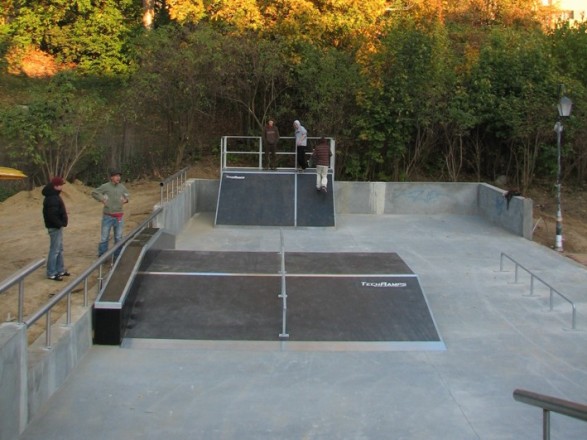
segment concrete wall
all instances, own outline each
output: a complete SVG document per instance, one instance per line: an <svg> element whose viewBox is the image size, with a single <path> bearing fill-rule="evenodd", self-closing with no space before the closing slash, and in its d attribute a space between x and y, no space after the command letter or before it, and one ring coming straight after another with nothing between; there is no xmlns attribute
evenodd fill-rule
<svg viewBox="0 0 587 440"><path fill-rule="evenodd" d="M475 215L479 213L477 205L477 183L413 183L391 182L335 182L335 204L337 214L364 214L381 215L385 214L404 215L431 215L436 214Z"/></svg>
<svg viewBox="0 0 587 440"><path fill-rule="evenodd" d="M523 237L532 240L533 228L533 200L518 196L513 197L508 205L503 190L487 184L478 184L478 203L480 215L492 223L497 225L515 234Z"/></svg>
<svg viewBox="0 0 587 440"><path fill-rule="evenodd" d="M458 215L477 215L517 235L532 240L533 205L532 200L521 197L513 197L508 208L503 190L483 183L393 182L337 182L335 184L335 209L337 214L404 215L435 215L439 214ZM189 183L197 188L195 200L190 210L191 215L186 212L182 219L187 219L197 212L214 212L216 209L219 185L218 180L192 179Z"/></svg>
<svg viewBox="0 0 587 440"><path fill-rule="evenodd" d="M44 334L29 347L28 378L28 419L31 419L63 384L69 375L92 346L92 333L91 308L72 307L72 322L70 326L66 326L64 316L52 326L51 339L51 349L46 349L45 344L45 338Z"/></svg>
<svg viewBox="0 0 587 440"><path fill-rule="evenodd" d="M218 197L219 181L206 179L190 179L186 182L185 189L173 199L163 204L165 209L157 218L154 226L162 229L166 232L175 235L179 234L183 227L196 212L208 212L215 211Z"/></svg>
<svg viewBox="0 0 587 440"><path fill-rule="evenodd" d="M11 323L0 324L0 440L8 440L17 439L19 435L24 429L28 420L27 415L27 343L25 326Z"/></svg>
<svg viewBox="0 0 587 440"><path fill-rule="evenodd" d="M25 326L14 324L0 324L0 440L16 440L27 424L49 399L62 385L91 346L91 308L73 307L72 312L72 325L65 326L64 321L56 323L52 326L52 347L45 348L45 334L29 347Z"/></svg>

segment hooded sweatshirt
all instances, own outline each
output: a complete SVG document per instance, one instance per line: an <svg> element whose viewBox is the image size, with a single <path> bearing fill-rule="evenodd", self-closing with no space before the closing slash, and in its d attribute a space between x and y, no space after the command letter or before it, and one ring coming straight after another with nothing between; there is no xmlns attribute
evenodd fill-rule
<svg viewBox="0 0 587 440"><path fill-rule="evenodd" d="M42 195L45 197L43 203L43 215L45 226L48 228L53 228L57 229L68 226L68 217L64 203L60 195L61 191L56 189L51 182L42 189Z"/></svg>
<svg viewBox="0 0 587 440"><path fill-rule="evenodd" d="M295 134L296 142L296 146L306 146L307 144L307 130L300 124L299 120L295 120L294 122Z"/></svg>

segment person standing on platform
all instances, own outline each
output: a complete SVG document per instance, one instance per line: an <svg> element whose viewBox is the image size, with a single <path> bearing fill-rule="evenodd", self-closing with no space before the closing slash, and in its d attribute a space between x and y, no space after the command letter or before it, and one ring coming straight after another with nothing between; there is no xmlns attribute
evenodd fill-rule
<svg viewBox="0 0 587 440"><path fill-rule="evenodd" d="M299 120L295 120L293 124L295 131L296 153L297 164L299 171L304 171L307 167L307 163L305 157L306 148L307 144L307 131L301 124Z"/></svg>
<svg viewBox="0 0 587 440"><path fill-rule="evenodd" d="M102 256L108 249L108 245L110 236L110 231L112 228L114 235L114 244L118 243L122 238L124 224L123 219L123 205L129 202L129 192L121 182L121 172L116 169L110 170L110 181L93 190L91 194L94 199L100 202L104 205L101 227L101 236L98 248L98 257ZM119 256L121 249L118 249L114 255L115 260Z"/></svg>
<svg viewBox="0 0 587 440"><path fill-rule="evenodd" d="M316 190L318 191L327 192L328 176L328 172L330 164L330 160L332 153L328 141L323 137L321 137L319 143L314 148L312 155L313 162L316 167Z"/></svg>
<svg viewBox="0 0 587 440"><path fill-rule="evenodd" d="M71 276L64 267L63 244L63 230L68 224L68 217L64 203L61 197L61 192L65 181L62 177L56 176L41 190L44 197L43 206L43 217L50 239L50 243L46 267L47 278L54 281L62 281L64 276Z"/></svg>
<svg viewBox="0 0 587 440"><path fill-rule="evenodd" d="M265 168L276 170L276 147L280 137L279 132L274 120L270 118L267 123L264 127L263 132L263 138L265 146Z"/></svg>

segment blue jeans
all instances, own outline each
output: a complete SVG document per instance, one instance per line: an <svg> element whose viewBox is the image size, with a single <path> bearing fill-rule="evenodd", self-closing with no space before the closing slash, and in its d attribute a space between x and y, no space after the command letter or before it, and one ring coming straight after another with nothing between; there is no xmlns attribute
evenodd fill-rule
<svg viewBox="0 0 587 440"><path fill-rule="evenodd" d="M64 268L63 245L63 228L48 228L48 231L50 239L50 244L46 267L47 271L47 275L49 278L65 271Z"/></svg>
<svg viewBox="0 0 587 440"><path fill-rule="evenodd" d="M98 248L98 256L103 255L108 249L108 244L110 236L110 230L113 229L114 237L114 244L118 243L122 238L123 228L124 224L122 216L119 221L116 217L107 215L103 215L102 219L101 230L101 237L100 242ZM117 258L122 250L120 249L115 252L114 257Z"/></svg>

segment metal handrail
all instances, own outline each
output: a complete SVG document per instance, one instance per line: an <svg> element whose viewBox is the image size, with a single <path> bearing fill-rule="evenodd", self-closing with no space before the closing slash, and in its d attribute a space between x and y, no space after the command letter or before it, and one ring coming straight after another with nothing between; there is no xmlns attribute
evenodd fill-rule
<svg viewBox="0 0 587 440"><path fill-rule="evenodd" d="M513 393L513 397L517 401L541 408L543 409L543 440L550 440L550 412L554 412L580 420L587 421L587 405L577 403L521 389L516 389Z"/></svg>
<svg viewBox="0 0 587 440"><path fill-rule="evenodd" d="M51 300L25 320L22 322L29 328L40 319L44 316L46 317L46 338L45 345L47 348L51 347L51 309L67 295L67 311L66 326L71 325L71 296L72 292L80 283L84 282L84 307L88 307L88 279L93 272L99 268L98 285L98 289L101 289L102 271L102 264L107 260L112 257L115 252L124 246L146 228L164 208L160 207L152 213L138 226L130 233L109 250L100 257L83 272L63 289L54 296Z"/></svg>
<svg viewBox="0 0 587 440"><path fill-rule="evenodd" d="M30 264L18 272L12 275L0 283L0 294L11 287L17 283L19 284L18 307L18 323L22 323L24 315L24 279L33 272L40 267L45 263L45 257L39 260Z"/></svg>
<svg viewBox="0 0 587 440"><path fill-rule="evenodd" d="M549 302L550 306L550 311L554 310L553 309L553 294L555 293L570 304L572 308L572 329L575 330L576 328L576 307L573 301L560 292L545 281L533 273L528 269L519 263L514 259L501 251L500 260L500 271L503 271L503 261L505 257L515 264L515 283L519 282L518 281L518 268L522 269L530 275L530 296L532 296L534 292L534 281L535 279L541 282L545 286L549 288L550 294Z"/></svg>
<svg viewBox="0 0 587 440"><path fill-rule="evenodd" d="M227 157L229 154L238 155L254 155L258 156L258 161L257 169L262 169L263 153L264 153L263 146L262 137L258 136L223 136L221 139L220 151L221 150L220 170L221 176L223 171L228 168L236 168L227 166ZM228 149L228 139L251 139L256 140L257 146L256 150L242 151ZM330 137L325 137L329 142L330 147L333 153L331 157L329 169L335 170L335 156L336 144L334 138ZM296 156L296 151L287 151L281 150L276 152L276 156ZM295 137L287 136L282 136L279 140L295 140ZM308 140L317 140L322 139L319 137L307 137ZM306 156L311 155L311 151L306 151ZM295 164L291 167L295 169Z"/></svg>
<svg viewBox="0 0 587 440"><path fill-rule="evenodd" d="M187 180L187 172L190 167L186 167L172 175L160 182L160 196L161 206L165 202L179 194L184 185ZM165 195L165 201L164 198L164 193Z"/></svg>

